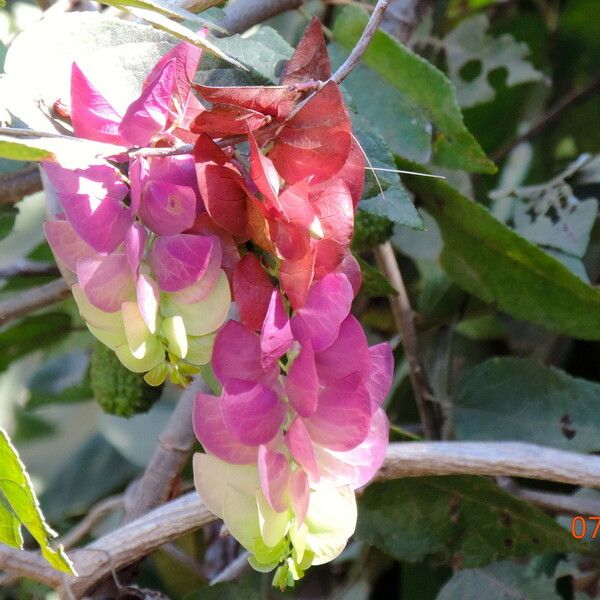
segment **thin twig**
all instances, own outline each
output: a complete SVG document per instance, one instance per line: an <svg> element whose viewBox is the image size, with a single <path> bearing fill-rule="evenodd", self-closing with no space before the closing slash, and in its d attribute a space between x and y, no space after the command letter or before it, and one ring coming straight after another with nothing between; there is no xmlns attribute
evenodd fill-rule
<svg viewBox="0 0 600 600"><path fill-rule="evenodd" d="M6 174L0 175L0 205L12 204L20 200L24 197L42 190L42 184L38 165L31 165L17 171Z"/></svg>
<svg viewBox="0 0 600 600"><path fill-rule="evenodd" d="M255 25L286 11L297 9L303 4L304 0L261 0L259 3L254 0L239 0L228 4L225 9L225 17L219 21L218 25L230 33L242 33Z"/></svg>
<svg viewBox="0 0 600 600"><path fill-rule="evenodd" d="M41 286L12 295L0 301L0 326L1 326L12 320L23 317L40 309L56 303L68 297L70 293L70 286L62 279L58 279Z"/></svg>
<svg viewBox="0 0 600 600"><path fill-rule="evenodd" d="M489 156L495 162L502 160L510 151L521 143L529 140L536 136L559 118L564 111L582 102L600 90L600 70L591 80L589 83L582 87L573 89L557 102L535 123L524 133L508 141Z"/></svg>
<svg viewBox="0 0 600 600"><path fill-rule="evenodd" d="M573 514L591 516L596 516L600 515L600 498L589 498L557 493L534 490L522 488L519 488L512 493L520 498L526 500L551 511L558 514Z"/></svg>
<svg viewBox="0 0 600 600"><path fill-rule="evenodd" d="M220 583L235 580L244 573L248 569L249 565L248 561L249 553L245 551L238 556L210 581L211 586Z"/></svg>
<svg viewBox="0 0 600 600"><path fill-rule="evenodd" d="M5 279L17 276L23 277L54 276L59 276L60 272L55 263L32 261L27 259L23 259L16 262L11 265L0 270L0 279Z"/></svg>
<svg viewBox="0 0 600 600"><path fill-rule="evenodd" d="M76 545L79 541L89 534L92 529L105 518L112 513L122 509L124 505L124 498L121 494L109 497L96 504L90 511L76 526L58 540L66 550Z"/></svg>
<svg viewBox="0 0 600 600"><path fill-rule="evenodd" d="M401 342L403 346L409 368L409 374L412 387L426 439L439 439L441 435L442 420L440 406L435 401L433 391L419 356L418 341L415 325L415 318L394 252L390 242L387 242L374 248L375 256L380 269L396 290L397 294L389 297L395 323L401 335Z"/></svg>
<svg viewBox="0 0 600 600"><path fill-rule="evenodd" d="M390 0L379 0L376 5L363 32L360 37L357 43L345 61L336 71L331 77L331 81L339 84L346 78L359 62L367 49L368 45L378 29Z"/></svg>

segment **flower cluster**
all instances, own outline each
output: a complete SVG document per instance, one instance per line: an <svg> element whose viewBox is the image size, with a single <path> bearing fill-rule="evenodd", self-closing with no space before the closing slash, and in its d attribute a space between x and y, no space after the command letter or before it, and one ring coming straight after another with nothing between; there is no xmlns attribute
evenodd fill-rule
<svg viewBox="0 0 600 600"><path fill-rule="evenodd" d="M159 384L168 376L181 385L209 359L221 390L220 396L197 395L193 427L206 452L194 457L195 484L203 500L251 555L252 566L265 572L277 568L274 582L281 587L292 585L310 565L330 561L343 550L357 523L354 491L368 482L383 462L388 436L388 422L381 405L391 385L394 358L387 343L371 347L350 308L361 283L360 267L348 249L353 235L355 210L363 190L364 164L339 87L334 83L321 25L314 19L283 71L279 87L214 87L192 83L201 54L189 44L180 44L162 59L147 78L139 97L121 114L74 64L71 102L61 113L69 116L76 136L114 145L116 150L108 159L77 167L47 163L44 167L64 212L46 225L47 237L58 259L77 276L73 294L91 332L114 351L126 368L145 373L148 383ZM226 321L232 289L239 320Z"/></svg>
<svg viewBox="0 0 600 600"><path fill-rule="evenodd" d="M118 155L76 168L49 162L44 164L45 173L54 189L63 212L45 225L46 236L56 256L77 278L73 293L81 314L93 335L115 351L122 363L132 371L145 373L148 383L159 385L168 375L174 383L186 384L189 377L210 360L214 334L227 318L230 301L230 287L224 271L223 248L234 247L233 241L211 221L207 221L192 156L130 157ZM72 68L70 105L66 108L76 136L114 145L117 152L133 146L172 145L183 135L183 127L199 103L191 91L191 80L198 67L201 52L191 44L179 44L160 61L146 79L139 97L120 115L75 63Z"/></svg>

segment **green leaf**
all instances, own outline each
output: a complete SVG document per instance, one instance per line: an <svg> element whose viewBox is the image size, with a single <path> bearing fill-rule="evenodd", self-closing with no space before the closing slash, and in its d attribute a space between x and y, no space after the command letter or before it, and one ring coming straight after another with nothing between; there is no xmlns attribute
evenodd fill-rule
<svg viewBox="0 0 600 600"><path fill-rule="evenodd" d="M358 255L354 255L360 266L362 274L362 284L361 291L366 295L370 297L382 297L390 295L396 295L397 293L395 289L387 279L381 274L379 270L372 266Z"/></svg>
<svg viewBox="0 0 600 600"><path fill-rule="evenodd" d="M360 205L361 209L372 214L385 217L399 225L405 225L417 229L422 229L423 225L420 217L405 189L397 173L385 169L396 170L396 166L392 155L383 139L377 132L367 129L359 117L355 119L356 136L367 159L367 174L365 188ZM383 169L385 170L368 170L370 169Z"/></svg>
<svg viewBox="0 0 600 600"><path fill-rule="evenodd" d="M359 64L344 81L343 88L352 97L352 103L368 125L368 129L375 129L381 134L392 151L413 160L427 163L431 154L431 125L420 109L412 103L400 92L369 67ZM336 43L330 43L328 48L333 68L341 66L348 54ZM373 97L377 97L377 102L373 102Z"/></svg>
<svg viewBox="0 0 600 600"><path fill-rule="evenodd" d="M486 173L496 172L496 167L486 156L477 142L465 127L452 85L442 72L425 60L412 52L382 31L378 31L374 36L362 60L422 111L438 130L434 146L434 160L441 165L451 168ZM355 46L368 20L367 13L358 7L349 6L342 10L334 25L334 34L337 42L349 50Z"/></svg>
<svg viewBox="0 0 600 600"><path fill-rule="evenodd" d="M4 371L11 362L29 353L43 348L58 341L71 330L71 318L66 314L58 312L52 312L29 317L10 327L0 332L0 372Z"/></svg>
<svg viewBox="0 0 600 600"><path fill-rule="evenodd" d="M567 335L583 339L600 339L600 291L585 283L562 264L494 218L487 209L462 195L443 181L423 177L406 175L403 180L408 189L416 195L423 206L437 221L444 243L441 259L445 271L461 287L486 302L509 314ZM422 167L398 157L397 162L400 169L428 172Z"/></svg>
<svg viewBox="0 0 600 600"><path fill-rule="evenodd" d="M149 10L145 8L135 8L135 4L145 4L145 2L139 2L133 0L131 5L114 2L114 6L129 12L133 15L146 21L155 27L201 48L220 59L238 68L246 69L241 63L221 50L205 37L197 34L194 31L179 23L170 19L163 14L154 10Z"/></svg>
<svg viewBox="0 0 600 600"><path fill-rule="evenodd" d="M7 236L11 232L13 228L18 211L14 205L2 205L0 208L0 240Z"/></svg>
<svg viewBox="0 0 600 600"><path fill-rule="evenodd" d="M56 533L47 525L41 512L27 473L8 437L4 430L0 428L0 491L14 516L30 533L39 545L43 556L55 568L68 574L75 574L72 564L60 546L54 549L49 546L49 538L55 537ZM6 527L14 527L14 520L3 520L5 534L6 534ZM5 510L0 516L8 511L7 505L3 505ZM7 535L3 535L3 539L8 539ZM19 538L15 536L17 542Z"/></svg>
<svg viewBox="0 0 600 600"><path fill-rule="evenodd" d="M0 494L0 543L15 547L21 548L23 545L23 540L20 523L1 493Z"/></svg>
<svg viewBox="0 0 600 600"><path fill-rule="evenodd" d="M221 38L211 38L211 42L223 52L232 57L244 65L254 74L259 76L259 83L277 83L282 69L286 61L290 59L293 53L293 49L273 28L262 26L250 35L237 35ZM222 69L229 66L221 61L213 61L208 56L201 66L202 71L215 69ZM211 82L204 79L203 84Z"/></svg>
<svg viewBox="0 0 600 600"><path fill-rule="evenodd" d="M496 69L503 68L507 71L506 84L509 88L522 83L544 80L543 74L535 69L525 58L529 53L529 47L523 42L518 42L508 33L495 38L486 33L490 22L486 15L478 14L460 22L441 42L444 49L449 75L456 88L458 101L462 107L469 107L493 100L496 92L489 82L489 75ZM472 62L480 66L477 76L468 80L462 76L462 70Z"/></svg>
<svg viewBox="0 0 600 600"><path fill-rule="evenodd" d="M561 600L555 589L555 581L544 576L536 578L532 577L525 566L520 565L505 561L492 564L482 569L468 569L457 572L440 591L437 600L480 600L484 598L488 600Z"/></svg>
<svg viewBox="0 0 600 600"><path fill-rule="evenodd" d="M139 470L110 444L101 434L95 434L80 447L51 480L41 497L47 515L54 521L58 521L75 516L84 515L90 507L103 498L120 490L133 478L139 474Z"/></svg>
<svg viewBox="0 0 600 600"><path fill-rule="evenodd" d="M550 517L538 509L510 495L485 478L463 476L410 478L371 485L360 500L357 536L397 559L415 562L433 553L448 561L451 557L463 567L483 566L499 559L549 551L586 550Z"/></svg>
<svg viewBox="0 0 600 600"><path fill-rule="evenodd" d="M103 0L102 4L116 6L124 10L135 9L142 9L157 13L164 16L188 21L213 29L226 33L223 29L211 21L185 9L176 3L165 0L125 0L121 1L111 0Z"/></svg>
<svg viewBox="0 0 600 600"><path fill-rule="evenodd" d="M466 373L453 394L455 420L457 435L460 439L479 440L499 440L506 439L531 442L575 451L588 452L600 450L600 384L572 377L560 370L544 366L532 360L516 358L495 358L478 365Z"/></svg>

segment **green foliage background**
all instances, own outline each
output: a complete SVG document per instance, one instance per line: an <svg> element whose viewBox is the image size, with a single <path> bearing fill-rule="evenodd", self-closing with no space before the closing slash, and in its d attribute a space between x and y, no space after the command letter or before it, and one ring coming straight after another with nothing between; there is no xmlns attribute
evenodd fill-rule
<svg viewBox="0 0 600 600"><path fill-rule="evenodd" d="M436 397L446 418L443 437L458 440L516 440L585 453L600 451L600 233L597 202L600 192L600 4L594 0L435 0L405 44L378 31L364 58L343 85L359 141L375 170L368 173L360 211L381 217L382 230L391 237L417 318L421 351ZM304 598L434 600L577 600L599 596L598 541L575 541L568 533L569 521L518 499L489 479L461 476L417 478L371 485L360 499L358 530L347 550L333 565L315 569L290 596ZM69 569L65 558L46 545L52 528L64 534L103 498L122 492L144 467L179 392L169 387L149 413L126 419L104 414L93 400L89 382L89 358L93 342L70 299L47 310L0 327L0 421L26 466L49 525L39 517L27 478L17 469L4 476L27 500L0 486L0 540L35 547L33 539L22 539L22 523L60 568ZM88 13L73 13L44 26L12 48L0 84L0 122L44 130L49 124L32 97L55 98L63 83L53 70L64 57L81 53L92 68L111 58L115 88L139 85L146 70L175 42L170 33L112 18L99 28ZM330 52L334 66L340 64L357 40L369 16L356 2L343 7L312 0L301 11L282 14L246 35L214 40L215 48L248 67L247 73L212 55L203 61L197 81L214 85L273 84L311 14L318 14L330 29ZM171 550L156 551L143 563L138 583L182 600L279 597L258 573L210 588L206 584L239 550L212 527L178 540L177 544L202 570L181 562ZM13 205L0 203L0 300L56 278L52 256L42 234L46 199L38 192ZM374 342L397 337L387 299L389 284L377 270L371 249L355 247L364 275L363 289L353 308ZM405 440L422 435L401 343L395 346L395 383L386 405L397 439ZM72 144L33 140L21 144L0 134L0 157L0 179L47 155L73 152ZM0 72L13 35L39 19L40 9L34 4L10 1L0 12ZM518 486L600 501L598 491L520 480ZM48 590L24 581L0 593L0 598L50 598ZM12 273L11 267L24 261L49 267L35 276ZM4 467L14 453L7 443L0 445L0 473ZM443 175L445 180L395 173L393 169ZM135 1L116 5L151 9L156 3ZM214 21L221 15L218 7L201 16ZM514 145L515 138L535 126L535 132ZM191 17L171 7L170 17Z"/></svg>

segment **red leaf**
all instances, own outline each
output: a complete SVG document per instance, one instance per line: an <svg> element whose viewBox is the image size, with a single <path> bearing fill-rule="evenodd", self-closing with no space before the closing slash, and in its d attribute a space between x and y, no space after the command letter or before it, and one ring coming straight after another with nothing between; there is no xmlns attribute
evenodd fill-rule
<svg viewBox="0 0 600 600"><path fill-rule="evenodd" d="M279 176L271 160L262 154L253 136L250 134L248 139L250 148L250 176L258 191L262 194L264 201L263 207L266 213L276 217L281 211L281 205L278 199L279 191Z"/></svg>
<svg viewBox="0 0 600 600"><path fill-rule="evenodd" d="M238 263L235 268L233 278L233 287L234 297L242 323L247 327L256 331L261 330L274 287L267 274L262 267L257 257L251 253L247 253Z"/></svg>
<svg viewBox="0 0 600 600"><path fill-rule="evenodd" d="M341 179L347 187L351 195L354 209L356 209L363 193L365 174L365 162L364 155L357 141L353 139L351 149L346 161L341 170L332 177L315 185L311 186L311 194L314 194L327 188L332 183L332 179Z"/></svg>
<svg viewBox="0 0 600 600"><path fill-rule="evenodd" d="M254 86L232 87L216 87L193 84L194 88L202 98L214 104L227 104L244 108L268 115L278 120L285 118L290 112L299 96L299 92L287 86L271 87Z"/></svg>
<svg viewBox="0 0 600 600"><path fill-rule="evenodd" d="M269 223L264 214L263 204L251 195L247 204L247 213L248 227L251 239L261 248L267 252L275 254L275 249L270 234Z"/></svg>
<svg viewBox="0 0 600 600"><path fill-rule="evenodd" d="M293 184L303 179L312 178L311 183L319 183L332 177L342 169L348 160L352 144L351 123L340 92L335 83L330 82L318 91L281 130L269 155L279 173L288 183Z"/></svg>
<svg viewBox="0 0 600 600"><path fill-rule="evenodd" d="M236 244L229 232L219 226L212 220L207 212L202 212L196 219L193 227L185 233L190 233L204 235L214 235L219 238L221 244L222 256L222 267L226 274L231 285L232 285L234 269L240 259Z"/></svg>
<svg viewBox="0 0 600 600"><path fill-rule="evenodd" d="M311 239L308 230L297 226L293 224L280 221L270 221L270 236L277 250L278 256L287 260L296 261L300 260L309 252Z"/></svg>
<svg viewBox="0 0 600 600"><path fill-rule="evenodd" d="M306 300L310 286L313 280L314 272L315 254L314 249L304 257L297 261L282 260L279 271L279 277L281 285L291 303L295 311L303 306Z"/></svg>
<svg viewBox="0 0 600 600"><path fill-rule="evenodd" d="M240 175L233 167L228 165L226 156L219 147L206 136L202 136L196 144L194 154L198 186L207 211L215 223L235 236L247 239L248 233L246 220L246 204L248 197L242 185L243 181Z"/></svg>
<svg viewBox="0 0 600 600"><path fill-rule="evenodd" d="M244 134L259 129L270 121L271 117L250 109L226 104L215 104L211 109L200 113L191 125L190 130L194 133L204 133L212 137L224 137Z"/></svg>
<svg viewBox="0 0 600 600"><path fill-rule="evenodd" d="M283 70L280 80L283 85L291 85L313 80L326 81L331 75L331 65L327 51L326 44L321 23L317 17L313 17L305 31L292 57Z"/></svg>
<svg viewBox="0 0 600 600"><path fill-rule="evenodd" d="M329 185L316 194L311 195L311 203L321 223L325 238L333 240L345 246L349 245L352 239L354 224L354 209L350 193L342 178L332 179Z"/></svg>

